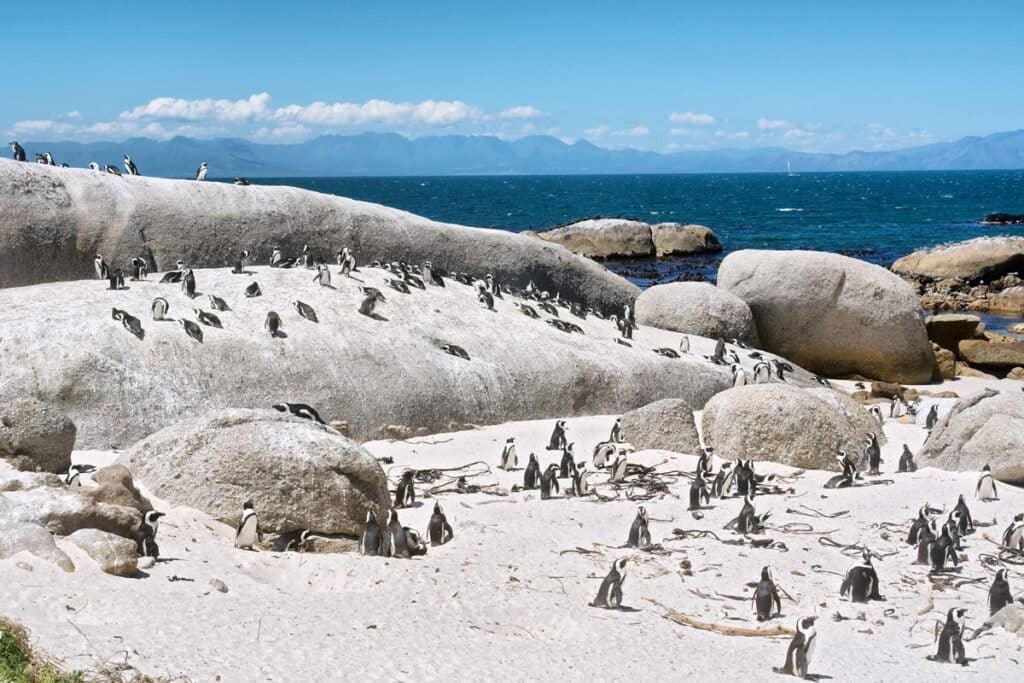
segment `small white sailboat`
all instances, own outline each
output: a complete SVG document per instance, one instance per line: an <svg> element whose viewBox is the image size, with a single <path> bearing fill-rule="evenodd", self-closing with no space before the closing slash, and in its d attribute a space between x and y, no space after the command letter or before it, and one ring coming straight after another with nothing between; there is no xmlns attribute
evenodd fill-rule
<svg viewBox="0 0 1024 683"><path fill-rule="evenodd" d="M787 160L787 175L790 176L798 176L799 174L794 172L791 167L791 163Z"/></svg>

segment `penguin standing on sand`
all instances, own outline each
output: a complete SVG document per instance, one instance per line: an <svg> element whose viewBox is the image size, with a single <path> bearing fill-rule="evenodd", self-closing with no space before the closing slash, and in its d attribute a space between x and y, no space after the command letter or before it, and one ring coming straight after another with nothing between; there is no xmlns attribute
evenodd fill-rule
<svg viewBox="0 0 1024 683"><path fill-rule="evenodd" d="M208 167L207 162L203 161L197 169L195 176L195 181L205 181L207 177L208 171Z"/></svg>
<svg viewBox="0 0 1024 683"><path fill-rule="evenodd" d="M713 480L711 488L714 496L720 499L729 495L729 482L731 478L732 470L732 462L727 462L722 464L721 468Z"/></svg>
<svg viewBox="0 0 1024 683"><path fill-rule="evenodd" d="M764 522L771 516L771 512L767 512L757 516L752 497L749 492L744 499L744 502L739 515L736 520L736 532L744 535L764 532Z"/></svg>
<svg viewBox="0 0 1024 683"><path fill-rule="evenodd" d="M612 443L616 443L620 442L621 421L621 417L617 417L611 429L608 441Z"/></svg>
<svg viewBox="0 0 1024 683"><path fill-rule="evenodd" d="M331 275L329 267L324 264L317 265L317 274L314 278L314 282L316 282L322 286L327 287L331 287Z"/></svg>
<svg viewBox="0 0 1024 683"><path fill-rule="evenodd" d="M903 403L901 397L897 395L892 398L890 405L889 417L895 420L903 416Z"/></svg>
<svg viewBox="0 0 1024 683"><path fill-rule="evenodd" d="M881 457L881 450L875 433L868 433L866 439L865 459L869 466L869 475L880 475L880 465L883 461Z"/></svg>
<svg viewBox="0 0 1024 683"><path fill-rule="evenodd" d="M620 451L615 460L612 464L610 469L609 482L616 483L622 482L625 480L628 470L628 461L624 451Z"/></svg>
<svg viewBox="0 0 1024 683"><path fill-rule="evenodd" d="M559 475L562 479L571 477L574 475L576 467L574 457L574 443L569 443L564 447L562 457L560 461L559 471Z"/></svg>
<svg viewBox="0 0 1024 683"><path fill-rule="evenodd" d="M1024 550L1024 513L1018 513L1004 531L1002 538L1002 546L1016 550Z"/></svg>
<svg viewBox="0 0 1024 683"><path fill-rule="evenodd" d="M236 548L252 550L254 545L262 541L262 532L259 526L258 517L252 500L248 500L243 505L243 512L237 530L234 544Z"/></svg>
<svg viewBox="0 0 1024 683"><path fill-rule="evenodd" d="M951 608L947 613L947 618L938 640L938 648L935 655L928 658L933 661L947 663L951 661L964 666L968 664L962 639L965 627L966 608Z"/></svg>
<svg viewBox="0 0 1024 683"><path fill-rule="evenodd" d="M546 450L552 451L560 451L564 450L567 444L567 439L566 435L567 425L565 420L557 420Z"/></svg>
<svg viewBox="0 0 1024 683"><path fill-rule="evenodd" d="M573 496L580 497L586 496L589 492L589 487L587 480L589 473L586 468L586 463L583 462L575 464L571 475L572 479L572 484L571 489Z"/></svg>
<svg viewBox="0 0 1024 683"><path fill-rule="evenodd" d="M648 515L644 507L641 505L638 509L637 514L630 528L627 541L627 546L634 548L645 548L651 546L651 538L649 530L649 524Z"/></svg>
<svg viewBox="0 0 1024 683"><path fill-rule="evenodd" d="M278 337L280 333L281 323L280 317L275 311L270 311L267 315L264 327L269 333L272 339Z"/></svg>
<svg viewBox="0 0 1024 683"><path fill-rule="evenodd" d="M684 355L689 353L690 349L690 341L688 335L682 335L679 346L679 352Z"/></svg>
<svg viewBox="0 0 1024 683"><path fill-rule="evenodd" d="M97 279L105 280L108 279L108 266L101 255L97 254L94 259L94 268Z"/></svg>
<svg viewBox="0 0 1024 683"><path fill-rule="evenodd" d="M769 620L775 615L781 613L781 601L778 590L772 578L769 566L764 566L761 571L761 577L755 589L752 597L757 617L757 621L761 622Z"/></svg>
<svg viewBox="0 0 1024 683"><path fill-rule="evenodd" d="M990 616L993 615L1005 606L1013 603L1013 598L1007 580L1007 568L1000 568L997 572L988 594Z"/></svg>
<svg viewBox="0 0 1024 683"><path fill-rule="evenodd" d="M950 534L949 523L942 526L942 533L929 545L929 557L931 564L931 573L943 573L946 569L946 562L952 561L955 566L959 566L959 561L955 549L955 544Z"/></svg>
<svg viewBox="0 0 1024 683"><path fill-rule="evenodd" d="M356 270L356 263L355 258L348 247L344 247L337 255L337 264L341 267L340 274L347 275Z"/></svg>
<svg viewBox="0 0 1024 683"><path fill-rule="evenodd" d="M930 553L931 547L938 537L937 521L933 519L928 519L927 524L918 532L918 548L917 557L914 564L925 566L930 565Z"/></svg>
<svg viewBox="0 0 1024 683"><path fill-rule="evenodd" d="M884 417L880 408L876 405L872 405L869 409L869 413L878 421L880 425L884 425Z"/></svg>
<svg viewBox="0 0 1024 683"><path fill-rule="evenodd" d="M387 301L381 292L373 288L364 287L362 290L366 296L361 303L358 310L361 314L369 317L373 317L377 303Z"/></svg>
<svg viewBox="0 0 1024 683"><path fill-rule="evenodd" d="M149 270L148 263L144 258L136 256L130 260L131 271L132 273L131 280L136 281L145 280Z"/></svg>
<svg viewBox="0 0 1024 683"><path fill-rule="evenodd" d="M626 577L626 570L627 558L620 558L614 562L608 574L602 582L595 600L590 603L591 606L612 609L621 608L623 595L622 586Z"/></svg>
<svg viewBox="0 0 1024 683"><path fill-rule="evenodd" d="M963 494L960 494L954 511L959 513L960 517L958 530L960 535L962 536L975 530L975 526L973 521L973 517L965 501Z"/></svg>
<svg viewBox="0 0 1024 683"><path fill-rule="evenodd" d="M910 450L908 445L904 443L902 453L899 460L898 469L898 473L907 473L914 472L918 469L913 459L913 455Z"/></svg>
<svg viewBox="0 0 1024 683"><path fill-rule="evenodd" d="M514 437L509 437L506 441L501 454L500 468L507 471L516 468L518 464L518 458L516 452L515 440Z"/></svg>
<svg viewBox="0 0 1024 683"><path fill-rule="evenodd" d="M123 269L117 269L112 272L108 272L108 290L120 290L125 289Z"/></svg>
<svg viewBox="0 0 1024 683"><path fill-rule="evenodd" d="M395 509L411 507L415 502L414 477L415 471L410 469L404 472L396 490L394 507Z"/></svg>
<svg viewBox="0 0 1024 683"><path fill-rule="evenodd" d="M724 365L726 361L725 358L726 349L725 340L721 337L717 340L713 355L708 359L713 363L717 365Z"/></svg>
<svg viewBox="0 0 1024 683"><path fill-rule="evenodd" d="M192 269L189 268L184 270L181 281L182 292L189 298L194 298L196 291L196 279Z"/></svg>
<svg viewBox="0 0 1024 683"><path fill-rule="evenodd" d="M396 510L390 509L388 513L384 539L384 554L389 557L395 557L407 559L411 557L407 542L407 537L406 532L399 521Z"/></svg>
<svg viewBox="0 0 1024 683"><path fill-rule="evenodd" d="M261 296L262 293L258 283L256 282L252 282L245 288L244 292L245 298L253 298Z"/></svg>
<svg viewBox="0 0 1024 683"><path fill-rule="evenodd" d="M552 492L559 492L560 490L558 479L559 468L557 464L551 463L541 476L540 485L541 492L540 496L543 501L552 498Z"/></svg>
<svg viewBox="0 0 1024 683"><path fill-rule="evenodd" d="M214 310L223 312L229 310L229 306L224 299L215 295L210 294L208 298L210 307Z"/></svg>
<svg viewBox="0 0 1024 683"><path fill-rule="evenodd" d="M925 425L926 430L931 431L935 426L938 420L938 404L932 404L926 416Z"/></svg>
<svg viewBox="0 0 1024 683"><path fill-rule="evenodd" d="M707 483L699 469L698 470L689 489L689 505L688 510L699 510L703 504L710 504L710 494Z"/></svg>
<svg viewBox="0 0 1024 683"><path fill-rule="evenodd" d="M529 461L524 473L524 489L529 490L535 489L539 484L541 476L540 466L535 454L531 453L529 457Z"/></svg>
<svg viewBox="0 0 1024 683"><path fill-rule="evenodd" d="M158 559L159 555L159 549L155 540L159 524L159 520L165 514L153 510L149 510L143 514L142 521L139 528L136 533L137 551L140 556Z"/></svg>
<svg viewBox="0 0 1024 683"><path fill-rule="evenodd" d="M931 520L928 514L928 503L920 508L918 516L913 522L907 537L907 544L914 545L918 543L921 532L929 527Z"/></svg>
<svg viewBox="0 0 1024 683"><path fill-rule="evenodd" d="M872 564L872 554L866 547L862 552L862 563L851 568L847 573L840 589L840 594L853 602L866 602L870 600L882 600L879 591L879 582L877 574Z"/></svg>
<svg viewBox="0 0 1024 683"><path fill-rule="evenodd" d="M780 668L772 668L775 672L789 675L804 679L808 677L808 671L816 644L816 630L814 626L817 616L800 618L797 623L797 631L794 635L788 647L784 666Z"/></svg>
<svg viewBox="0 0 1024 683"><path fill-rule="evenodd" d="M990 465L986 464L983 468L978 480L975 493L977 499L986 502L992 501L998 499L995 482L992 476Z"/></svg>
<svg viewBox="0 0 1024 683"><path fill-rule="evenodd" d="M201 343L203 342L203 332L201 327L193 321L182 318L178 320L188 336Z"/></svg>
<svg viewBox="0 0 1024 683"><path fill-rule="evenodd" d="M435 502L434 510L428 525L428 534L431 545L442 545L452 539L454 535L453 530L446 517L441 507L439 502Z"/></svg>
<svg viewBox="0 0 1024 683"><path fill-rule="evenodd" d="M366 517L366 521L361 535L359 548L360 554L368 556L376 556L382 553L383 536L377 519L373 510L369 510Z"/></svg>

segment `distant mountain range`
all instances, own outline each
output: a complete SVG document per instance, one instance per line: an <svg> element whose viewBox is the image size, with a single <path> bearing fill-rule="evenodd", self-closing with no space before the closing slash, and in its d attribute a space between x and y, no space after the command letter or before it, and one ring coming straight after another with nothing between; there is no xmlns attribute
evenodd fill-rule
<svg viewBox="0 0 1024 683"><path fill-rule="evenodd" d="M136 137L122 142L23 142L28 154L49 151L57 161L84 168L91 161L120 165L123 154L129 152L144 175L190 178L201 161L209 162L211 177L271 177L429 175L609 174L624 173L784 172L789 162L794 172L1024 169L1024 129L892 151L836 154L807 153L778 148L731 149L681 152L666 154L632 149L614 150L602 148L583 140L568 144L550 136L532 136L510 141L490 136L440 136L409 139L397 134L369 133L348 136L326 135L299 144L261 144L237 138L198 139L179 137L164 141Z"/></svg>

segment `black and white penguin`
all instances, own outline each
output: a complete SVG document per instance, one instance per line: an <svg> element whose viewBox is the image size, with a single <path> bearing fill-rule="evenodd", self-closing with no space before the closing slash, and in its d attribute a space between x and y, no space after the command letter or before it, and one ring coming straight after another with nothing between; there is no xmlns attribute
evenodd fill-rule
<svg viewBox="0 0 1024 683"><path fill-rule="evenodd" d="M826 483L824 488L829 489L846 488L855 486L860 476L860 474L852 460L844 450L840 450L837 455L837 459L842 469L842 473L831 478Z"/></svg>
<svg viewBox="0 0 1024 683"><path fill-rule="evenodd" d="M710 503L710 494L707 483L699 468L691 484L689 492L689 505L688 510L699 510L704 505Z"/></svg>
<svg viewBox="0 0 1024 683"><path fill-rule="evenodd" d="M960 513L959 526L958 533L962 536L974 531L975 527L972 515L965 501L963 494L960 494L954 510Z"/></svg>
<svg viewBox="0 0 1024 683"><path fill-rule="evenodd" d="M942 573L946 571L946 563L950 561L957 567L959 564L959 559L955 550L955 544L950 534L949 523L943 525L941 534L929 545L929 556L932 573Z"/></svg>
<svg viewBox="0 0 1024 683"><path fill-rule="evenodd" d="M112 318L117 321L121 322L123 327L133 335L142 340L145 334L139 319L133 316L126 311L116 308L112 308Z"/></svg>
<svg viewBox="0 0 1024 683"><path fill-rule="evenodd" d="M49 152L43 153L35 153L36 163L41 165L56 166L56 164L52 156Z"/></svg>
<svg viewBox="0 0 1024 683"><path fill-rule="evenodd" d="M953 662L964 666L968 665L963 642L963 637L965 625L966 608L951 608L947 613L947 618L939 637L936 655L928 657L933 661L946 663Z"/></svg>
<svg viewBox="0 0 1024 683"><path fill-rule="evenodd" d="M309 547L311 531L307 529L302 529L281 534L276 537L271 547L272 552L304 552Z"/></svg>
<svg viewBox="0 0 1024 683"><path fill-rule="evenodd" d="M374 556L382 554L383 540L383 536L376 516L373 510L368 510L366 519L360 539L359 550L361 555Z"/></svg>
<svg viewBox="0 0 1024 683"><path fill-rule="evenodd" d="M591 606L612 609L621 608L623 595L622 586L626 577L626 570L627 558L620 558L614 562L608 574L602 582L595 600L590 603Z"/></svg>
<svg viewBox="0 0 1024 683"><path fill-rule="evenodd" d="M88 169L97 172L103 172L103 170L97 162L93 161L88 164Z"/></svg>
<svg viewBox="0 0 1024 683"><path fill-rule="evenodd" d="M387 300L380 291L373 288L363 287L362 290L365 296L358 309L361 314L369 317L373 317L378 302L384 302Z"/></svg>
<svg viewBox="0 0 1024 683"><path fill-rule="evenodd" d="M559 492L560 490L558 479L559 468L557 464L551 463L544 471L541 476L540 485L541 492L540 497L543 500L551 498L553 492Z"/></svg>
<svg viewBox="0 0 1024 683"><path fill-rule="evenodd" d="M23 162L26 161L26 154L24 148L16 141L12 141L8 143L12 151L13 157L14 160Z"/></svg>
<svg viewBox="0 0 1024 683"><path fill-rule="evenodd" d="M572 477L575 469L575 464L574 443L568 443L563 449L562 455L559 466L559 476L564 479Z"/></svg>
<svg viewBox="0 0 1024 683"><path fill-rule="evenodd" d="M1005 606L1014 602L1007 580L1007 568L1000 568L996 573L995 577L989 591L988 596L990 615L993 615Z"/></svg>
<svg viewBox="0 0 1024 683"><path fill-rule="evenodd" d="M907 444L904 444L902 453L899 460L898 469L898 473L906 473L915 472L917 469L916 463L914 462L913 455Z"/></svg>
<svg viewBox="0 0 1024 683"><path fill-rule="evenodd" d="M116 165L110 164L106 164L105 169L106 173L120 177L122 176L120 169Z"/></svg>
<svg viewBox="0 0 1024 683"><path fill-rule="evenodd" d="M735 526L737 533L745 535L760 533L764 532L764 524L771 515L771 511L758 515L753 504L753 497L748 493L745 497L739 516L737 517Z"/></svg>
<svg viewBox="0 0 1024 683"><path fill-rule="evenodd" d="M104 280L108 279L109 268L100 254L96 254L94 261L94 270L98 279Z"/></svg>
<svg viewBox="0 0 1024 683"><path fill-rule="evenodd" d="M196 280L194 272L191 268L187 268L182 271L181 288L183 293L189 298L194 298L196 294Z"/></svg>
<svg viewBox="0 0 1024 683"><path fill-rule="evenodd" d="M240 521L236 531L236 535L234 544L236 548L252 550L254 545L262 541L262 532L259 526L258 517L252 500L248 500L243 505L243 509Z"/></svg>
<svg viewBox="0 0 1024 683"><path fill-rule="evenodd" d="M409 294L410 290L408 286L404 281L392 278L389 278L385 281L395 290L405 294Z"/></svg>
<svg viewBox="0 0 1024 683"><path fill-rule="evenodd" d="M125 289L125 282L123 270L119 268L112 271L113 272L108 271L108 290L116 290L114 291Z"/></svg>
<svg viewBox="0 0 1024 683"><path fill-rule="evenodd" d="M601 469L606 468L614 455L618 452L619 444L609 441L605 442L600 442L595 445L592 458L592 462L595 467Z"/></svg>
<svg viewBox="0 0 1024 683"><path fill-rule="evenodd" d="M536 489L540 482L541 476L540 466L535 454L531 453L529 457L529 461L524 473L524 489L529 490Z"/></svg>
<svg viewBox="0 0 1024 683"><path fill-rule="evenodd" d="M608 482L617 483L625 481L628 471L628 461L624 450L620 450L611 466Z"/></svg>
<svg viewBox="0 0 1024 683"><path fill-rule="evenodd" d="M315 282L324 287L331 287L331 273L329 267L325 264L319 264L317 267L317 273L313 280Z"/></svg>
<svg viewBox="0 0 1024 683"><path fill-rule="evenodd" d="M411 556L407 541L407 535L405 529L399 521L396 509L389 509L387 518L383 544L384 550L384 554L389 557L393 557L409 559Z"/></svg>
<svg viewBox="0 0 1024 683"><path fill-rule="evenodd" d="M1002 545L1011 549L1024 551L1024 513L1018 513L1004 531L1002 538Z"/></svg>
<svg viewBox="0 0 1024 683"><path fill-rule="evenodd" d="M567 424L565 420L557 420L546 450L553 451L560 451L564 450L567 444L566 429L567 431Z"/></svg>
<svg viewBox="0 0 1024 683"><path fill-rule="evenodd" d="M756 496L758 481L754 473L754 469L753 460L746 460L738 459L732 470L732 479L737 494L745 497L748 495L752 498Z"/></svg>
<svg viewBox="0 0 1024 683"><path fill-rule="evenodd" d="M310 420L321 424L325 424L318 413L312 406L302 403L288 403L285 402L273 404L272 408L280 412L284 412L301 418Z"/></svg>
<svg viewBox="0 0 1024 683"><path fill-rule="evenodd" d="M713 458L713 447L707 445L702 451L700 457L699 455L695 471L702 476L709 475L713 472L713 466L712 462Z"/></svg>
<svg viewBox="0 0 1024 683"><path fill-rule="evenodd" d="M877 573L872 563L872 552L865 548L862 552L862 562L849 569L840 588L840 595L854 602L866 602L870 600L881 600L882 598L879 592L879 581Z"/></svg>
<svg viewBox="0 0 1024 683"><path fill-rule="evenodd" d="M679 345L679 352L682 354L689 354L690 348L690 341L688 335L682 335Z"/></svg>
<svg viewBox="0 0 1024 683"><path fill-rule="evenodd" d="M539 319L540 317L539 313L532 307L526 304L522 304L518 302L512 302L515 307L519 309L522 313L528 317L535 319Z"/></svg>
<svg viewBox="0 0 1024 683"><path fill-rule="evenodd" d="M889 418L896 419L902 417L904 408L903 407L903 400L897 395L892 398L890 403Z"/></svg>
<svg viewBox="0 0 1024 683"><path fill-rule="evenodd" d="M932 545L939 535L939 531L936 519L929 519L926 525L918 531L918 537L917 557L914 564L926 566L931 564L930 551Z"/></svg>
<svg viewBox="0 0 1024 683"><path fill-rule="evenodd" d="M197 319L201 324L217 328L222 328L222 324L219 317L212 313L206 312L199 308L195 308L193 311Z"/></svg>
<svg viewBox="0 0 1024 683"><path fill-rule="evenodd" d="M648 515L644 507L640 506L637 511L637 514L630 528L627 541L627 546L634 548L645 548L651 546L651 538L649 530L649 522Z"/></svg>
<svg viewBox="0 0 1024 683"><path fill-rule="evenodd" d="M906 541L908 545L916 545L919 541L920 534L923 530L928 528L931 522L931 518L928 514L928 503L920 508L917 518L913 521Z"/></svg>
<svg viewBox="0 0 1024 683"><path fill-rule="evenodd" d="M583 497L589 494L589 486L587 482L589 472L586 468L586 462L581 462L575 464L571 474L572 482L571 490L574 497Z"/></svg>
<svg viewBox="0 0 1024 683"><path fill-rule="evenodd" d="M869 475L880 475L880 465L883 461L881 457L881 450L875 433L868 433L866 438L865 459L869 466Z"/></svg>
<svg viewBox="0 0 1024 683"><path fill-rule="evenodd" d="M395 495L394 508L397 509L411 507L415 502L414 476L415 474L414 470L406 470L403 474L398 484Z"/></svg>
<svg viewBox="0 0 1024 683"><path fill-rule="evenodd" d="M256 282L252 282L245 288L244 293L245 297L250 298L258 297L262 295L262 293L259 284Z"/></svg>
<svg viewBox="0 0 1024 683"><path fill-rule="evenodd" d="M516 452L515 440L514 437L509 437L506 442L503 448L499 467L502 469L507 471L516 468L518 464L518 458Z"/></svg>
<svg viewBox="0 0 1024 683"><path fill-rule="evenodd" d="M613 424L610 433L608 441L613 443L617 443L621 441L620 437L621 427L621 417L618 417Z"/></svg>
<svg viewBox="0 0 1024 683"><path fill-rule="evenodd" d="M208 167L207 162L203 161L197 169L195 176L195 181L205 181L207 177L208 171Z"/></svg>
<svg viewBox="0 0 1024 683"><path fill-rule="evenodd" d="M490 292L483 288L481 288L478 293L478 300L487 310L494 311L494 296Z"/></svg>
<svg viewBox="0 0 1024 683"><path fill-rule="evenodd" d="M439 502L435 502L434 510L428 525L428 535L431 545L443 545L452 539L454 535L453 530L446 517L441 507Z"/></svg>
<svg viewBox="0 0 1024 683"><path fill-rule="evenodd" d="M774 616L781 613L781 601L778 590L772 578L769 566L764 566L761 571L761 577L755 588L752 598L757 616L757 621L761 622L770 620Z"/></svg>
<svg viewBox="0 0 1024 683"><path fill-rule="evenodd" d="M420 556L427 554L427 545L423 540L419 532L409 527L403 527L406 545L410 556Z"/></svg>
<svg viewBox="0 0 1024 683"><path fill-rule="evenodd" d="M445 287L442 270L433 266L431 261L424 261L421 267L421 272L424 281L428 284L435 286Z"/></svg>
<svg viewBox="0 0 1024 683"><path fill-rule="evenodd" d="M282 324L279 314L271 310L266 317L264 327L269 333L272 339L279 336Z"/></svg>
<svg viewBox="0 0 1024 683"><path fill-rule="evenodd" d="M471 360L471 358L467 351L462 347L451 343L443 343L438 347L443 351L448 354L467 361Z"/></svg>
<svg viewBox="0 0 1024 683"><path fill-rule="evenodd" d="M64 478L64 484L69 487L74 488L78 488L82 487L81 476L83 474L91 473L96 471L95 467L91 465L82 463L84 464L74 464L70 466Z"/></svg>
<svg viewBox="0 0 1024 683"><path fill-rule="evenodd" d="M136 165L133 161L129 155L125 154L123 158L125 171L128 175L135 176L141 175L138 170Z"/></svg>
<svg viewBox="0 0 1024 683"><path fill-rule="evenodd" d="M754 366L752 371L754 384L761 384L768 383L771 381L772 373L771 365L767 361L759 360Z"/></svg>
<svg viewBox="0 0 1024 683"><path fill-rule="evenodd" d="M720 499L730 495L730 484L732 477L732 462L724 462L712 482L711 489L712 495Z"/></svg>
<svg viewBox="0 0 1024 683"><path fill-rule="evenodd" d="M733 377L732 384L733 388L747 385L747 376L746 372L739 363L733 363L730 368Z"/></svg>
<svg viewBox="0 0 1024 683"><path fill-rule="evenodd" d="M930 431L934 428L938 420L938 404L932 404L926 416L925 424L925 428Z"/></svg>
<svg viewBox="0 0 1024 683"><path fill-rule="evenodd" d="M130 260L131 276L131 281L138 281L145 280L149 270L148 263L144 258L136 256Z"/></svg>
<svg viewBox="0 0 1024 683"><path fill-rule="evenodd" d="M720 337L717 341L713 354L709 359L712 363L719 365L724 365L726 362L725 358L726 348L725 340Z"/></svg>
<svg viewBox="0 0 1024 683"><path fill-rule="evenodd" d="M977 499L985 502L993 501L998 499L997 491L994 479L992 475L990 466L986 463L981 472L976 487L975 495Z"/></svg>
<svg viewBox="0 0 1024 683"><path fill-rule="evenodd" d="M317 323L319 322L317 315L312 306L301 301L298 300L293 303L295 308L301 317L312 322Z"/></svg>
<svg viewBox="0 0 1024 683"><path fill-rule="evenodd" d="M182 318L177 321L181 324L187 335L193 339L201 343L203 342L203 332L200 326L193 321Z"/></svg>
<svg viewBox="0 0 1024 683"><path fill-rule="evenodd" d="M303 248L298 261L298 264L308 269L313 267L313 254L308 244L304 244Z"/></svg>
<svg viewBox="0 0 1024 683"><path fill-rule="evenodd" d="M153 510L149 510L143 514L141 523L136 533L137 551L140 556L158 559L159 555L159 549L156 543L155 538L158 530L159 520L165 514Z"/></svg>
<svg viewBox="0 0 1024 683"><path fill-rule="evenodd" d="M879 424L884 426L884 417L881 410L878 405L873 405L869 407L869 412L873 418L879 422Z"/></svg>
<svg viewBox="0 0 1024 683"><path fill-rule="evenodd" d="M212 309L221 312L230 310L228 305L224 299L210 293L209 297L209 304Z"/></svg>
<svg viewBox="0 0 1024 683"><path fill-rule="evenodd" d="M774 672L790 675L803 679L807 679L809 669L816 643L817 634L814 624L818 617L813 616L801 618L797 621L795 633L788 647L784 666L780 668L773 668Z"/></svg>
<svg viewBox="0 0 1024 683"><path fill-rule="evenodd" d="M954 550L958 551L963 550L961 542L962 536L960 529L963 516L959 509L954 508L951 512L947 520L947 525L950 537L952 541Z"/></svg>
<svg viewBox="0 0 1024 683"><path fill-rule="evenodd" d="M347 275L356 270L356 261L354 256L348 247L344 247L337 255L337 264L341 267L340 274Z"/></svg>
<svg viewBox="0 0 1024 683"><path fill-rule="evenodd" d="M249 264L248 264L250 252L247 250L241 250L239 257L235 262L231 270L231 274L247 274L246 270Z"/></svg>
<svg viewBox="0 0 1024 683"><path fill-rule="evenodd" d="M234 180L234 185L239 186L249 186L250 184L249 180L244 177L236 177Z"/></svg>

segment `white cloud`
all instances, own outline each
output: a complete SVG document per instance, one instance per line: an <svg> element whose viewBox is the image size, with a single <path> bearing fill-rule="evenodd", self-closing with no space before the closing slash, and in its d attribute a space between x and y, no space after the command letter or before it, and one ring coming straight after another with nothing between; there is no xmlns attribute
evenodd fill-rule
<svg viewBox="0 0 1024 683"><path fill-rule="evenodd" d="M792 140L803 140L815 137L817 133L800 127L795 127L786 131L783 135L784 138Z"/></svg>
<svg viewBox="0 0 1024 683"><path fill-rule="evenodd" d="M616 130L611 133L613 136L624 137L641 137L649 135L650 131L647 126L639 125L628 129Z"/></svg>
<svg viewBox="0 0 1024 683"><path fill-rule="evenodd" d="M600 139L609 133L610 127L606 125L602 125L600 126L594 127L584 130L584 137L592 139Z"/></svg>
<svg viewBox="0 0 1024 683"><path fill-rule="evenodd" d="M501 111L497 116L502 119L516 119L537 118L542 116L543 112L539 109L532 106L520 105Z"/></svg>
<svg viewBox="0 0 1024 683"><path fill-rule="evenodd" d="M75 120L82 118L82 114L77 110L72 110L64 115L64 118Z"/></svg>
<svg viewBox="0 0 1024 683"><path fill-rule="evenodd" d="M744 139L748 138L750 134L749 131L744 130L732 132L720 129L714 132L715 138L728 139Z"/></svg>
<svg viewBox="0 0 1024 683"><path fill-rule="evenodd" d="M791 128L794 124L786 120L780 119L769 119L764 117L758 118L757 125L758 129L764 131L772 131Z"/></svg>
<svg viewBox="0 0 1024 683"><path fill-rule="evenodd" d="M136 121L150 119L168 119L190 121L210 120L236 122L259 118L267 114L271 95L265 92L252 95L245 99L238 100L216 99L204 99L190 100L167 97L155 98L146 104L120 114L118 118L124 121Z"/></svg>
<svg viewBox="0 0 1024 683"><path fill-rule="evenodd" d="M709 114L690 112L674 112L669 115L668 120L672 123L695 126L707 126L715 124L717 121L715 117Z"/></svg>

